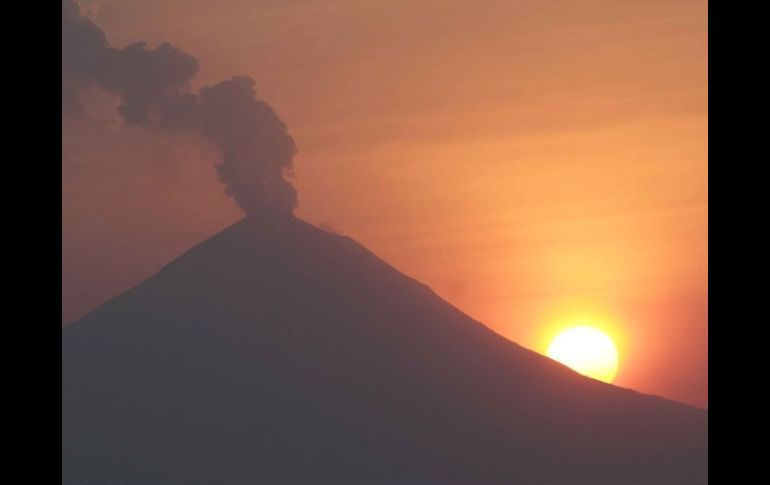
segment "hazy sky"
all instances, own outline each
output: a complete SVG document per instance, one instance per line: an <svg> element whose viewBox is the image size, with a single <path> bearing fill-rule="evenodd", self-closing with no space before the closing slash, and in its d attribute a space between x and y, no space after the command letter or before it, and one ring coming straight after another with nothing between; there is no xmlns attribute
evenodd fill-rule
<svg viewBox="0 0 770 485"><path fill-rule="evenodd" d="M198 57L201 66L194 88L242 73L256 78L258 95L274 107L295 138L299 152L295 160L301 217L355 238L402 271L422 281L467 313L520 344L544 353L549 337L572 319L587 318L608 331L621 347L617 385L707 406L708 170L707 1L523 1L219 0L106 0L83 2L116 47L144 39L152 46L165 40ZM213 146L191 136L167 136L122 125L111 96L95 91L87 98L90 119L63 123L63 323L68 322L154 273L181 252L240 218L243 214L224 193L213 168L219 158Z"/></svg>

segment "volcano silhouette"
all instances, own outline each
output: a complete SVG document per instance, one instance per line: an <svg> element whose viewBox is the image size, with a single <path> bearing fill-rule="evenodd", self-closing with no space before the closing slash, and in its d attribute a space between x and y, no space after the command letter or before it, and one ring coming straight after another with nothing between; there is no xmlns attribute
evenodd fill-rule
<svg viewBox="0 0 770 485"><path fill-rule="evenodd" d="M291 217L257 220L245 219L188 251L149 279L62 330L63 484L193 484L197 485L318 484L691 484L707 482L707 411L595 381L505 339L448 304L426 286L404 275L349 238L332 234Z"/></svg>

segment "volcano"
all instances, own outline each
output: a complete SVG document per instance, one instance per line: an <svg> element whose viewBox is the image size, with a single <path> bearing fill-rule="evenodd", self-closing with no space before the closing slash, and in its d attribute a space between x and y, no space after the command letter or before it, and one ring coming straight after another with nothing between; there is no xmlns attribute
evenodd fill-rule
<svg viewBox="0 0 770 485"><path fill-rule="evenodd" d="M558 363L507 340L437 296L430 288L403 274L348 237L323 231L294 217L246 218L186 252L153 276L62 330L62 475L64 484L170 484L190 485L321 484L690 484L707 483L707 411L607 384L580 375Z"/></svg>

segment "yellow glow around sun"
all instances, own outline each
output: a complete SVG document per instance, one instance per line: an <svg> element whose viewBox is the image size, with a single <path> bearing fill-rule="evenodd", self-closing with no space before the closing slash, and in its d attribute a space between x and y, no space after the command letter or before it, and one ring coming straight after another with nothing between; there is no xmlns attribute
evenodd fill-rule
<svg viewBox="0 0 770 485"><path fill-rule="evenodd" d="M618 369L618 353L615 345L610 337L594 327L581 325L572 327L562 332L552 340L546 353L549 357L561 363L586 376L609 383L613 381Z"/></svg>

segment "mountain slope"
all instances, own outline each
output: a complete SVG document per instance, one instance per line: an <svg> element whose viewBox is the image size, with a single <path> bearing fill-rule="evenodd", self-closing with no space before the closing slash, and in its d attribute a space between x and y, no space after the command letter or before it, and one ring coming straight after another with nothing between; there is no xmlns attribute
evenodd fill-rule
<svg viewBox="0 0 770 485"><path fill-rule="evenodd" d="M417 483L422 484L577 483L706 483L707 412L585 378L546 358L510 342L452 307L419 282L405 276L350 239L328 233L293 218L266 220L244 220L188 251L153 277L62 330L63 483L273 484L288 483Z"/></svg>

